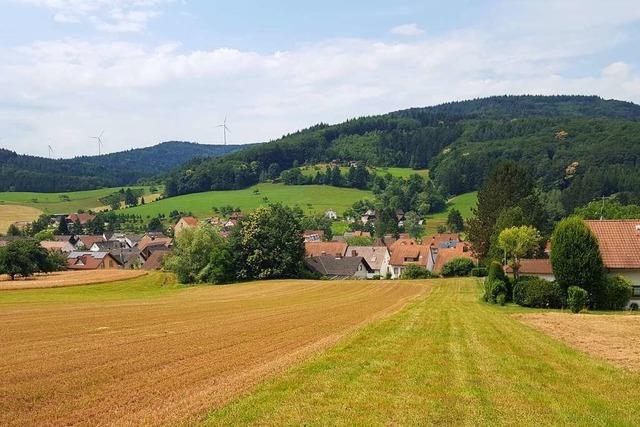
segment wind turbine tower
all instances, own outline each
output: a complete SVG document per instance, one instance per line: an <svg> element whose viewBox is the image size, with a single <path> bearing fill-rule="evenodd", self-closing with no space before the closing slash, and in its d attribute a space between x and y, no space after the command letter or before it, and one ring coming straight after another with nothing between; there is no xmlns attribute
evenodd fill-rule
<svg viewBox="0 0 640 427"><path fill-rule="evenodd" d="M223 136L224 144L226 147L227 143L227 132L231 133L226 123L227 123L227 116L225 116L224 123L215 127L222 127L223 129Z"/></svg>
<svg viewBox="0 0 640 427"><path fill-rule="evenodd" d="M101 155L101 149L103 145L102 136L104 132L102 130L98 136L92 136L91 138L96 140L98 145L98 155Z"/></svg>

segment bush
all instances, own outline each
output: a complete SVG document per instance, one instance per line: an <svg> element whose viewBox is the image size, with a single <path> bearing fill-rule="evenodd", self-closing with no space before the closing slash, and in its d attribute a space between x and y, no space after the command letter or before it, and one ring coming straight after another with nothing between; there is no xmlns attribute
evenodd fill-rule
<svg viewBox="0 0 640 427"><path fill-rule="evenodd" d="M638 311L639 307L640 306L636 303L631 303L629 307L631 311Z"/></svg>
<svg viewBox="0 0 640 427"><path fill-rule="evenodd" d="M621 310L626 307L632 295L632 285L627 280L620 276L613 276L605 278L601 290L602 294L598 296L597 309L606 310Z"/></svg>
<svg viewBox="0 0 640 427"><path fill-rule="evenodd" d="M472 260L468 258L461 258L455 258L448 262L444 265L441 271L442 276L446 277L463 276L468 276L473 268L474 268L474 264Z"/></svg>
<svg viewBox="0 0 640 427"><path fill-rule="evenodd" d="M471 276L478 277L486 277L488 273L486 268L482 267L476 267L471 270Z"/></svg>
<svg viewBox="0 0 640 427"><path fill-rule="evenodd" d="M568 288L567 304L573 313L579 313L586 305L588 301L588 292L581 288L576 286L572 286Z"/></svg>
<svg viewBox="0 0 640 427"><path fill-rule="evenodd" d="M424 267L414 264L410 264L405 267L400 278L404 280L409 279L426 279L434 277L433 273Z"/></svg>
<svg viewBox="0 0 640 427"><path fill-rule="evenodd" d="M549 281L536 277L521 277L515 284L513 288L513 302L519 305L527 307L546 308L562 308L564 300L562 289L558 283Z"/></svg>
<svg viewBox="0 0 640 427"><path fill-rule="evenodd" d="M496 303L501 306L504 306L506 302L506 295L501 293L496 298Z"/></svg>
<svg viewBox="0 0 640 427"><path fill-rule="evenodd" d="M490 265L488 269L487 276L487 280L493 280L497 279L499 280L506 281L507 278L502 266L499 262L493 261Z"/></svg>
<svg viewBox="0 0 640 427"><path fill-rule="evenodd" d="M507 300L508 288L505 282L498 279L490 280L486 279L484 286L485 289L483 297L485 301L490 303L494 303L498 302L499 295L503 295L505 301Z"/></svg>

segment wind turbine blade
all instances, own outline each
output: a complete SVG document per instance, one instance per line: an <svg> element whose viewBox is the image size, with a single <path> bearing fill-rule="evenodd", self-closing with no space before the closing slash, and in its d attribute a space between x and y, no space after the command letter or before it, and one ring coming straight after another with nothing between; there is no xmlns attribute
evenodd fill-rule
<svg viewBox="0 0 640 427"><path fill-rule="evenodd" d="M230 129L225 125L224 127L227 132L231 133Z"/></svg>
<svg viewBox="0 0 640 427"><path fill-rule="evenodd" d="M99 135L98 138L101 138L103 136L104 132L104 130L102 130Z"/></svg>

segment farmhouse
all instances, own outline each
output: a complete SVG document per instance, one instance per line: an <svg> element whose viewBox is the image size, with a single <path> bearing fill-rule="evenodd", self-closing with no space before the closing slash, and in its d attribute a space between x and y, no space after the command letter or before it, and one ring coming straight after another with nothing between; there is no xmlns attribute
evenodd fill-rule
<svg viewBox="0 0 640 427"><path fill-rule="evenodd" d="M633 287L633 292L631 302L640 303L640 220L594 220L585 222L597 238L604 265L610 274L618 274L624 277L632 283Z"/></svg>
<svg viewBox="0 0 640 427"><path fill-rule="evenodd" d="M303 232L303 236L304 242L320 242L324 240L324 236L325 236L324 230L306 230Z"/></svg>
<svg viewBox="0 0 640 427"><path fill-rule="evenodd" d="M477 260L473 255L470 246L465 243L460 243L451 247L438 248L437 251L431 248L430 253L433 260L433 267L429 269L435 272L441 272L445 264L456 258L467 258L471 260L476 264Z"/></svg>
<svg viewBox="0 0 640 427"><path fill-rule="evenodd" d="M336 242L333 241L329 242L305 242L305 251L306 257L326 256L326 255L338 258L345 256L348 246L346 242Z"/></svg>
<svg viewBox="0 0 640 427"><path fill-rule="evenodd" d="M391 253L389 264L390 266L392 278L396 279L400 277L407 265L418 265L427 268L429 260L431 256L430 247L425 245L411 244L400 244L395 247Z"/></svg>
<svg viewBox="0 0 640 427"><path fill-rule="evenodd" d="M173 227L174 235L177 236L186 229L197 228L198 226L198 220L191 216L185 216L180 219Z"/></svg>
<svg viewBox="0 0 640 427"><path fill-rule="evenodd" d="M150 253L150 254L143 264L141 268L144 270L160 270L162 267L162 262L165 256L166 256L171 252L167 250L158 250Z"/></svg>
<svg viewBox="0 0 640 427"><path fill-rule="evenodd" d="M70 225L71 229L75 223L79 223L81 225L85 225L93 220L97 217L95 215L87 213L73 213L65 217L66 222Z"/></svg>
<svg viewBox="0 0 640 427"><path fill-rule="evenodd" d="M365 259L370 266L371 270L367 277L370 278L377 275L383 277L390 271L389 268L390 255L388 249L384 246L349 246L346 252L346 257L361 257Z"/></svg>
<svg viewBox="0 0 640 427"><path fill-rule="evenodd" d="M121 267L120 262L107 252L84 252L74 251L68 255L67 260L68 268L72 270L86 270L109 269L117 269Z"/></svg>
<svg viewBox="0 0 640 427"><path fill-rule="evenodd" d="M323 276L333 279L358 278L363 279L368 277L373 271L367 262L363 257L354 257L338 258L326 255L310 257L305 259L305 265L313 271Z"/></svg>

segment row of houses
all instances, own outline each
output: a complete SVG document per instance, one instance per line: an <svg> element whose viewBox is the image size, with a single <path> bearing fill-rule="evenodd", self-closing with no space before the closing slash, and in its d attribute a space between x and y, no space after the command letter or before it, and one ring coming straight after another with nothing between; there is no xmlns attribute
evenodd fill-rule
<svg viewBox="0 0 640 427"><path fill-rule="evenodd" d="M69 270L128 269L140 268L150 270L160 269L162 257L170 252L173 242L172 238L158 232L150 232L142 235L123 233L105 233L101 235L67 235L55 236L54 240L39 242L44 249L60 251L66 255Z"/></svg>
<svg viewBox="0 0 640 427"><path fill-rule="evenodd" d="M459 234L447 233L431 235L419 242L402 233L397 239L391 236L387 236L375 240L371 246L353 246L344 241L329 241L305 240L305 264L313 271L324 276L335 279L352 277L359 278L388 277L395 279L400 278L408 265L418 265L438 274L447 262L459 257L468 258L476 262L468 243L463 241Z"/></svg>

